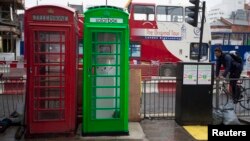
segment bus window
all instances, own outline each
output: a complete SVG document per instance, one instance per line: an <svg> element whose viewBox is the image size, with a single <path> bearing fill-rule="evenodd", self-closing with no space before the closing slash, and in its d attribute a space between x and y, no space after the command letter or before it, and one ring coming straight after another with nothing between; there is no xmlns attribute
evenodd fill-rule
<svg viewBox="0 0 250 141"><path fill-rule="evenodd" d="M83 54L83 44L82 39L79 39L78 44L78 52L79 50L78 54Z"/></svg>
<svg viewBox="0 0 250 141"><path fill-rule="evenodd" d="M157 6L157 20L159 21L174 22L183 22L183 8L181 7L165 6Z"/></svg>
<svg viewBox="0 0 250 141"><path fill-rule="evenodd" d="M193 60L198 60L199 50L199 43L191 43L190 46L190 59ZM203 60L207 60L208 58L208 45L207 43L203 43L201 49L201 58L199 59Z"/></svg>
<svg viewBox="0 0 250 141"><path fill-rule="evenodd" d="M78 60L79 58L78 62L81 63L83 62L83 40L81 39L79 39L77 45L78 43Z"/></svg>
<svg viewBox="0 0 250 141"><path fill-rule="evenodd" d="M218 45L218 44L222 45L223 43L224 34L222 33L212 33L211 38L212 36L212 40L211 45Z"/></svg>
<svg viewBox="0 0 250 141"><path fill-rule="evenodd" d="M230 34L229 46L230 45L243 45L243 41L244 37L243 39L243 34L233 33L234 34Z"/></svg>
<svg viewBox="0 0 250 141"><path fill-rule="evenodd" d="M155 19L155 11L154 6L147 6L139 5L135 5L134 8L134 20L147 21L154 21Z"/></svg>
<svg viewBox="0 0 250 141"><path fill-rule="evenodd" d="M141 57L141 44L137 42L131 42L130 45L130 57L135 58L137 58Z"/></svg>

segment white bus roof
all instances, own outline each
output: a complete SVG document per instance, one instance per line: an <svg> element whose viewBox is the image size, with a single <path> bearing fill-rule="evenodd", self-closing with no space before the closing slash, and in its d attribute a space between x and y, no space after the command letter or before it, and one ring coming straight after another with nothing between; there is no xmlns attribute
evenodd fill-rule
<svg viewBox="0 0 250 141"><path fill-rule="evenodd" d="M157 2L153 1L143 1L145 2L133 0L131 3L138 4L155 4L157 7L157 5L168 6L181 6L185 7L188 6L192 6L192 4L188 2L184 2L183 4L183 2L179 3L175 3L177 2L173 3L174 2L171 3L170 3L166 1L155 1Z"/></svg>

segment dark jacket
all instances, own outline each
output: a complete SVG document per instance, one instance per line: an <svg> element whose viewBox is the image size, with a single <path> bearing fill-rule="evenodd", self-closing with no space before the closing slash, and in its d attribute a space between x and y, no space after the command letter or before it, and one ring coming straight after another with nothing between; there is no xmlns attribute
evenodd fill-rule
<svg viewBox="0 0 250 141"><path fill-rule="evenodd" d="M218 78L220 71L221 66L222 64L225 70L223 74L221 75L224 77L226 77L230 71L230 73L234 73L237 69L241 74L241 72L243 68L242 64L236 64L238 63L234 61L230 54L222 54L218 59L217 57L216 64L216 75Z"/></svg>

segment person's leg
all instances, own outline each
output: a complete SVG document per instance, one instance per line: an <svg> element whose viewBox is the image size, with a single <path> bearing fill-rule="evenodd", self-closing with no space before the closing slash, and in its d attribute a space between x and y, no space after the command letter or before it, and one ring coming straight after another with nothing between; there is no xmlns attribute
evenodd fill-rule
<svg viewBox="0 0 250 141"><path fill-rule="evenodd" d="M236 92L237 94L236 89L237 85L236 87L237 83L237 80L230 80L230 84L232 96L232 98L235 102L236 98ZM235 78L230 78L233 79Z"/></svg>
<svg viewBox="0 0 250 141"><path fill-rule="evenodd" d="M234 74L233 72L231 76L230 74L230 78L233 79L235 79L230 81L230 85L232 90L231 93L232 91L232 97L234 102L237 103L238 100L240 96L240 87L237 86L238 77L239 79L240 77L240 72L239 71L235 71Z"/></svg>
<svg viewBox="0 0 250 141"><path fill-rule="evenodd" d="M235 78L237 78L236 85L235 89L236 87L235 95L236 99L239 100L240 96L240 90L241 92L240 87L241 86L237 85L238 78L239 80L241 73L241 71L237 70L235 74Z"/></svg>

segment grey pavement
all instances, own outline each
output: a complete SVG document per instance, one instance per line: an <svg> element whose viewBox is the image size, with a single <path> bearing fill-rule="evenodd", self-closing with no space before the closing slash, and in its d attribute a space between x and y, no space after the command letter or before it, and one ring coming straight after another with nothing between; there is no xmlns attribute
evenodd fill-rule
<svg viewBox="0 0 250 141"><path fill-rule="evenodd" d="M150 141L195 141L195 139L190 135L180 126L173 120L143 120L141 123L143 130L146 135L146 138Z"/></svg>
<svg viewBox="0 0 250 141"><path fill-rule="evenodd" d="M80 139L86 141L97 141L95 140L100 141L101 139L101 141L105 140L110 141L144 141L146 140L145 135L142 129L140 124L137 122L130 122L129 125L129 135L127 136L103 136L91 137L93 136L89 137L90 136L85 137L80 136L81 131L79 129L77 134L78 134Z"/></svg>
<svg viewBox="0 0 250 141"><path fill-rule="evenodd" d="M139 135L141 141L194 141L194 139L180 126L176 124L174 120L144 120L140 123L142 128L145 135L143 134ZM127 139L123 137L119 138L120 137L112 138L102 138L104 139L98 138L84 138L80 136L78 131L75 136L67 136L49 137L39 138L25 139L23 138L19 141L79 141L83 140L94 141L101 140L108 141L137 141L140 139L136 138L133 140L133 139L129 138ZM3 141L15 141L15 140L14 136L17 129L17 126L13 126L8 128L5 132L0 134L0 140ZM138 128L134 128L135 130L139 130ZM136 136L137 132L132 136ZM146 134L146 139L145 137Z"/></svg>

